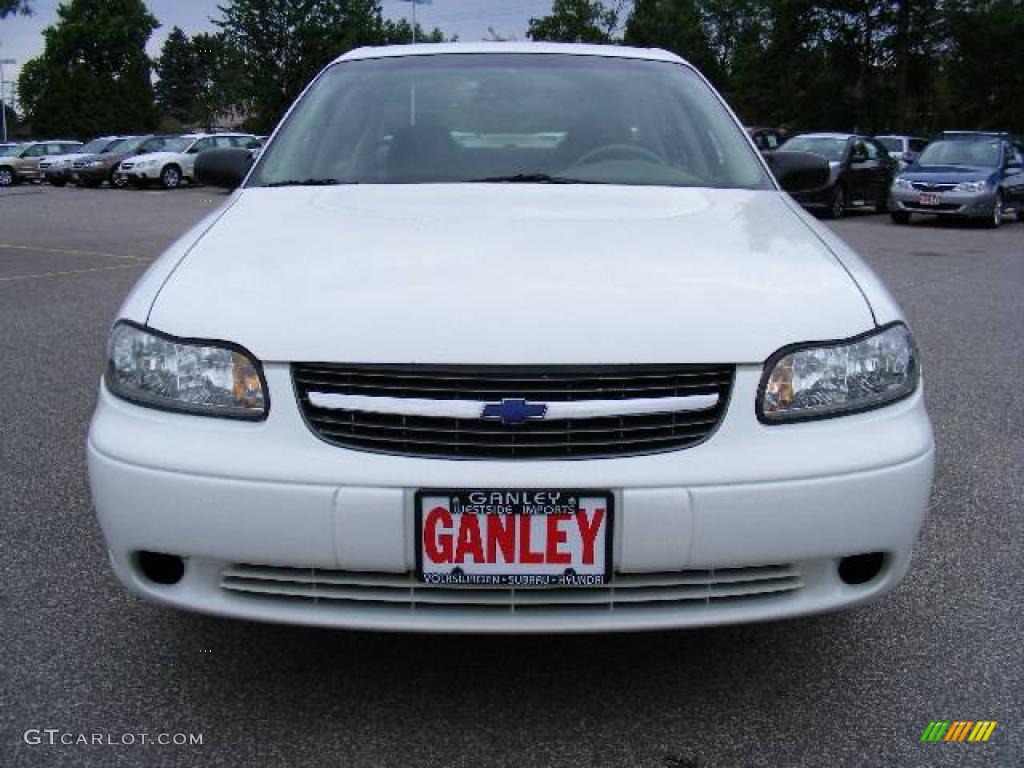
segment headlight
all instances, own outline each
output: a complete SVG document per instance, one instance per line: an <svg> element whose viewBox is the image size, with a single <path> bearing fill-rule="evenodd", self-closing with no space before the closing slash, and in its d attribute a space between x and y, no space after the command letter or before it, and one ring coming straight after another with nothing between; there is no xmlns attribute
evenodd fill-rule
<svg viewBox="0 0 1024 768"><path fill-rule="evenodd" d="M261 367L245 350L219 342L208 343L192 340L180 340L122 321L115 325L109 343L106 383L112 393L141 405L196 414L255 420L265 419L268 409L268 397Z"/></svg>
<svg viewBox="0 0 1024 768"><path fill-rule="evenodd" d="M968 192L980 192L985 190L987 186L987 182L983 180L981 181L976 181L962 182L956 185L955 191Z"/></svg>
<svg viewBox="0 0 1024 768"><path fill-rule="evenodd" d="M913 187L912 183L908 180L903 178L895 178L893 185L894 188L903 189L912 189Z"/></svg>
<svg viewBox="0 0 1024 768"><path fill-rule="evenodd" d="M784 348L769 359L761 385L757 410L760 419L767 423L794 421L842 415L882 406L907 396L915 390L920 376L918 354L910 331L901 323L894 323L882 329L842 342L801 345Z"/></svg>

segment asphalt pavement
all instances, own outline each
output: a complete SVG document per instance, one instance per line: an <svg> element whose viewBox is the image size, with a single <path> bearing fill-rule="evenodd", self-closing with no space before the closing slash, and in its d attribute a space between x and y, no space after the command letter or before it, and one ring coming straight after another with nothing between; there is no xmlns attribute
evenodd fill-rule
<svg viewBox="0 0 1024 768"><path fill-rule="evenodd" d="M767 766L1024 766L1024 525L1024 223L1010 222L998 231L924 223L900 228L881 215L857 215L830 225L876 267L908 313L922 351L928 400L939 446L935 492L910 575L890 598L854 611L777 623L683 632L606 636L500 637L384 635L250 624L176 612L131 597L114 581L92 511L85 474L84 441L102 367L106 333L122 298L151 259L224 198L206 189L159 191L53 189L29 184L0 194L0 766L672 766L689 768ZM920 743L931 720L998 720L988 743ZM197 735L202 744L141 744L141 734Z"/></svg>

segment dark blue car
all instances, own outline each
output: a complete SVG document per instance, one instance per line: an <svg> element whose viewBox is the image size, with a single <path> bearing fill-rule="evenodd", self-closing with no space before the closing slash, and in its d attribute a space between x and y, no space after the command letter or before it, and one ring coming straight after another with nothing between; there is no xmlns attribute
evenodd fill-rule
<svg viewBox="0 0 1024 768"><path fill-rule="evenodd" d="M909 223L912 214L925 214L973 219L998 228L1008 214L1015 214L1019 221L1024 221L1024 148L1005 135L959 132L930 143L913 164L901 172L893 182L891 197L891 213L893 221L902 224Z"/></svg>

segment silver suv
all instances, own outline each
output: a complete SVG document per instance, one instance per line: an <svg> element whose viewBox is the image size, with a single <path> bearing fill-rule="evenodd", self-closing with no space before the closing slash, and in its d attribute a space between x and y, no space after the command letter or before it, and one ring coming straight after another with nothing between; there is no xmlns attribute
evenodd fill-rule
<svg viewBox="0 0 1024 768"><path fill-rule="evenodd" d="M39 163L43 158L73 153L82 146L82 142L67 140L49 140L46 141L27 142L5 150L0 150L0 187L6 187L27 180L37 180L41 178Z"/></svg>

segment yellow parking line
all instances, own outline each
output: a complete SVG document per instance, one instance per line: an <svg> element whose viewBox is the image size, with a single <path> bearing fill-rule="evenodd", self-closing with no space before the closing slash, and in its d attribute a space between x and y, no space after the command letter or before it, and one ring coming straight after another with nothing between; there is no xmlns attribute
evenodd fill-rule
<svg viewBox="0 0 1024 768"><path fill-rule="evenodd" d="M130 256L85 250L69 249L50 248L34 246L0 243L0 250L11 250L32 251L55 254L100 257L141 262L148 262L152 260L147 257Z"/></svg>
<svg viewBox="0 0 1024 768"><path fill-rule="evenodd" d="M113 270L137 268L142 264L120 264L108 266L83 269L54 272L38 273L0 277L0 283L8 282L69 276Z"/></svg>

